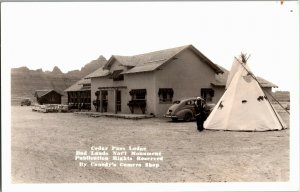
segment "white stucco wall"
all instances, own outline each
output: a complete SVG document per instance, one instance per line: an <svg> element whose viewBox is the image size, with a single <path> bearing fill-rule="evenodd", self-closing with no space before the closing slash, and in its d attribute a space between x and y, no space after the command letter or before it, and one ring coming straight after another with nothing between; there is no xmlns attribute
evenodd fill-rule
<svg viewBox="0 0 300 192"><path fill-rule="evenodd" d="M214 95L213 100L212 102L216 104L222 96L224 94L225 90L225 86L213 86L214 91Z"/></svg>
<svg viewBox="0 0 300 192"><path fill-rule="evenodd" d="M131 98L129 91L133 89L146 89L147 91L146 99L147 101L146 114L155 113L155 100L152 96L155 85L154 77L152 72L148 73L144 73L126 74L125 73L123 81L114 81L106 77L91 78L91 99L92 101L96 99L95 92L99 90L98 87L109 87L126 86L127 88L118 89L121 91L121 112L118 113L131 113L129 108L127 104ZM108 112L112 112L111 113L115 112L115 101L114 90L108 90ZM126 68L122 66L116 60L112 65L110 71L118 70L122 69L126 70ZM142 113L141 110L135 109L134 113ZM93 112L96 110L91 102Z"/></svg>
<svg viewBox="0 0 300 192"><path fill-rule="evenodd" d="M126 106L129 100L131 100L131 96L129 95L129 91L133 89L146 89L147 91L146 100L147 104L146 109L146 114L151 114L151 113L155 114L156 108L155 102L156 104L156 97L152 97L155 93L155 82L154 73L152 72L142 72L144 73L139 73L129 74L125 75L126 83L126 84L128 88L127 101ZM141 111L135 111L135 113L141 113ZM130 113L130 111L128 105L127 107Z"/></svg>
<svg viewBox="0 0 300 192"><path fill-rule="evenodd" d="M157 108L156 111L157 116L163 116L167 110L172 104L159 104L158 92L159 88L173 88L174 92L173 101L177 100L181 98L192 97L200 96L201 92L201 88L211 88L211 81L212 83L216 74L210 66L200 60L193 52L188 49L178 55L176 60L173 61L162 68L162 69L155 72L156 80L155 95Z"/></svg>

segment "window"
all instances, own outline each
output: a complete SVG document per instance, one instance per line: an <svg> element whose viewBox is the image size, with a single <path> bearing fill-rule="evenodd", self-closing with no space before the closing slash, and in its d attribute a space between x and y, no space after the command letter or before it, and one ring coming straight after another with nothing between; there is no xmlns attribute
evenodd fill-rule
<svg viewBox="0 0 300 192"><path fill-rule="evenodd" d="M187 105L194 105L195 104L195 100L189 100L191 101L187 101L186 104Z"/></svg>
<svg viewBox="0 0 300 192"><path fill-rule="evenodd" d="M214 90L210 88L202 88L201 91L201 97L207 102L211 102L213 97L214 97Z"/></svg>
<svg viewBox="0 0 300 192"><path fill-rule="evenodd" d="M174 93L172 88L159 88L158 94L159 98L159 102L162 103L172 103Z"/></svg>
<svg viewBox="0 0 300 192"><path fill-rule="evenodd" d="M134 89L129 92L130 96L131 94L132 99L127 105L129 106L131 113L134 113L135 109L136 108L140 108L143 114L145 114L146 110L146 89Z"/></svg>
<svg viewBox="0 0 300 192"><path fill-rule="evenodd" d="M108 101L106 100L108 100L108 91L106 90L102 90L102 100Z"/></svg>
<svg viewBox="0 0 300 192"><path fill-rule="evenodd" d="M85 88L87 88L91 87L91 84L90 83L86 83L88 84L83 84L84 89Z"/></svg>
<svg viewBox="0 0 300 192"><path fill-rule="evenodd" d="M124 70L114 70L116 71L112 71L114 72L108 77L114 80L112 81L120 81L124 80L124 75L120 73L124 72L122 71Z"/></svg>
<svg viewBox="0 0 300 192"><path fill-rule="evenodd" d="M129 92L129 93L132 97L132 100L145 100L146 98L146 89L134 89Z"/></svg>

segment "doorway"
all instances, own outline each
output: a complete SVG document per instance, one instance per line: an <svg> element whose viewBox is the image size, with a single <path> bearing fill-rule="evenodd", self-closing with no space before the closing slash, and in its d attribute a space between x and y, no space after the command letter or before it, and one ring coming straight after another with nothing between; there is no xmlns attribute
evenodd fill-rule
<svg viewBox="0 0 300 192"><path fill-rule="evenodd" d="M121 91L120 90L116 90L116 113L121 111Z"/></svg>
<svg viewBox="0 0 300 192"><path fill-rule="evenodd" d="M107 112L108 104L108 91L106 90L102 90L101 98L102 96L101 101L102 99L102 108L101 112Z"/></svg>
<svg viewBox="0 0 300 192"><path fill-rule="evenodd" d="M201 97L207 102L212 102L214 95L214 90L210 88L202 88L201 91Z"/></svg>

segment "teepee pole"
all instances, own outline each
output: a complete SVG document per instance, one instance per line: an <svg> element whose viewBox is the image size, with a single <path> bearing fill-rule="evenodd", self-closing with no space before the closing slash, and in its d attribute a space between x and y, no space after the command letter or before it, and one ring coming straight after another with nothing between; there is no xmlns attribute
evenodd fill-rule
<svg viewBox="0 0 300 192"><path fill-rule="evenodd" d="M267 92L268 95L272 97L272 99L276 101L280 106L281 108L282 106L282 109L288 113L289 114L290 114L289 111L284 108L278 100L276 100L276 98L271 94ZM263 89L261 90L265 91ZM261 85L260 84L260 86L261 86ZM264 92L264 93L265 93L266 92Z"/></svg>
<svg viewBox="0 0 300 192"><path fill-rule="evenodd" d="M243 65L238 58L235 57L235 59L237 59L237 60L243 67L248 73L249 74L251 75L258 84L265 95L266 95L266 93L263 89L261 84L259 83L257 79L252 72L251 72ZM272 109L275 114L275 115L280 123L283 129L284 127L279 118L274 108L268 98L267 100L269 103ZM289 115L290 113L285 109L284 108L272 95L272 98L286 111Z"/></svg>
<svg viewBox="0 0 300 192"><path fill-rule="evenodd" d="M264 93L266 93L263 89L262 86L257 79L253 74L253 73L250 72L246 69L248 68L245 68L243 64L236 58L246 71L254 78L262 89ZM290 114L282 105L273 95L267 92L267 95L270 95L268 96L272 97L273 100L277 102L280 106L281 107L289 114Z"/></svg>

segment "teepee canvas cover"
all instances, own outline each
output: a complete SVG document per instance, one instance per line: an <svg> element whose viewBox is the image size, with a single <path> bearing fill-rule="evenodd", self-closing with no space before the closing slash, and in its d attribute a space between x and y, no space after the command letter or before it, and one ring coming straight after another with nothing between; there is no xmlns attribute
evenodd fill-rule
<svg viewBox="0 0 300 192"><path fill-rule="evenodd" d="M207 119L204 124L205 129L227 130L242 131L255 131L280 130L287 127L286 126L280 117L271 105L254 76L252 75L248 66L240 61L239 59L235 58L229 75L227 80L226 87L227 89Z"/></svg>

